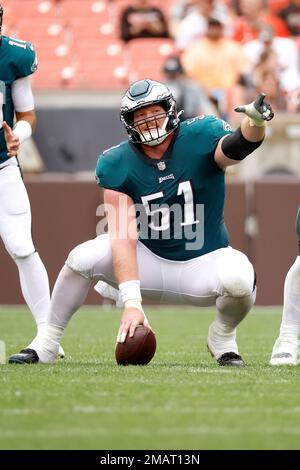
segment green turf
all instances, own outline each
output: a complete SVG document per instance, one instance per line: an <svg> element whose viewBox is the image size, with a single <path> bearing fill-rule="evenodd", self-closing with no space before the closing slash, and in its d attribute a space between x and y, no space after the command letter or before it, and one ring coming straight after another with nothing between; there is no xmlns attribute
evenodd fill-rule
<svg viewBox="0 0 300 470"><path fill-rule="evenodd" d="M120 314L113 309L82 309L70 323L63 341L68 358L53 365L0 365L0 449L242 449L300 449L300 368L273 368L268 365L271 349L279 328L281 313L279 309L256 309L239 327L238 341L247 367L240 370L219 367L206 351L206 338L208 326L213 317L213 311L208 309L178 308L148 308L147 313L157 336L158 346L156 354L150 365L142 367L118 367L114 361L114 345ZM2 307L0 311L0 323L1 339L5 341L8 355L24 347L34 332L33 321L25 308L12 309Z"/></svg>

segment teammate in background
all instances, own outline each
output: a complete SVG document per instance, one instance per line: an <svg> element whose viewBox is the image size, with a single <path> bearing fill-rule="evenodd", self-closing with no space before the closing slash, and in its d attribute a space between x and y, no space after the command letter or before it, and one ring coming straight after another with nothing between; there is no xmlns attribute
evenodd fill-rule
<svg viewBox="0 0 300 470"><path fill-rule="evenodd" d="M50 302L49 282L46 270L33 244L31 233L31 213L29 199L22 178L17 156L21 143L30 137L35 128L36 122L33 96L29 77L37 68L36 53L30 43L1 35L3 9L0 4L0 235L8 252L15 262L18 268L22 292L25 300L35 319L39 334L45 324ZM15 117L17 122L13 128ZM60 352L64 354L61 347Z"/></svg>
<svg viewBox="0 0 300 470"><path fill-rule="evenodd" d="M230 247L223 214L225 191L225 168L241 161L261 144L265 135L265 123L274 116L271 107L263 101L266 95L262 94L253 102L235 110L246 114L239 128L233 133L228 124L214 116L200 116L180 123L173 95L164 84L146 78L132 84L122 99L120 116L130 139L106 151L99 158L96 170L97 183L103 187L108 224L108 232L82 244L73 249L59 275L53 290L47 328L33 340L31 347L12 357L9 362L32 363L36 362L51 363L55 361L64 330L73 314L84 302L92 282L99 279L102 294L121 298L124 308L117 340L123 343L128 333L132 337L138 324L148 324L142 305L142 298L161 302L202 306L217 305L217 315L208 332L208 349L221 366L243 366L244 362L239 353L236 341L236 328L253 306L256 291L254 269L244 254Z"/></svg>
<svg viewBox="0 0 300 470"><path fill-rule="evenodd" d="M276 340L273 348L270 363L270 365L276 366L287 365L298 365L298 338L300 330L300 207L299 205L296 221L296 227L299 244L299 253L294 263L290 268L285 279L284 292L284 302L282 319L279 336Z"/></svg>

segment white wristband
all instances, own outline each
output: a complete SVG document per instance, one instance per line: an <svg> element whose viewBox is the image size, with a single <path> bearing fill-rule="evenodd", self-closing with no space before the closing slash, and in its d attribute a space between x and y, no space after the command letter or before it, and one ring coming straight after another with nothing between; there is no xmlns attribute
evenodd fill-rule
<svg viewBox="0 0 300 470"><path fill-rule="evenodd" d="M130 280L119 284L119 289L123 303L125 304L126 301L131 300L137 300L141 302L142 299L140 289L140 281L138 280Z"/></svg>
<svg viewBox="0 0 300 470"><path fill-rule="evenodd" d="M22 120L21 120L17 122L13 130L13 133L19 137L20 143L24 142L27 139L32 135L32 128L28 121Z"/></svg>

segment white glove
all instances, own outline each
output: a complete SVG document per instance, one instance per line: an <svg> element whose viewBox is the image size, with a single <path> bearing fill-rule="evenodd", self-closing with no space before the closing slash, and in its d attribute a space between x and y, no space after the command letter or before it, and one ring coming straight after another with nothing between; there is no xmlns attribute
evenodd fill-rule
<svg viewBox="0 0 300 470"><path fill-rule="evenodd" d="M266 121L270 121L274 116L272 108L270 104L264 102L265 97L265 93L260 93L254 102L243 106L240 106L234 109L236 112L240 112L244 113L248 116L251 126L256 126L260 127L265 126Z"/></svg>

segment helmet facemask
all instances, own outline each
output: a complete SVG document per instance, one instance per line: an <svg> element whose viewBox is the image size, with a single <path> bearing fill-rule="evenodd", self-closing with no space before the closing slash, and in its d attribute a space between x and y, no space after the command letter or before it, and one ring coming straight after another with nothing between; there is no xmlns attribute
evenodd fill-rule
<svg viewBox="0 0 300 470"><path fill-rule="evenodd" d="M150 146L154 146L159 144L163 142L169 134L173 131L168 124L174 112L174 104L173 109L168 111L153 115L143 119L136 120L129 126L132 131L132 141L136 143L140 143L145 144Z"/></svg>
<svg viewBox="0 0 300 470"><path fill-rule="evenodd" d="M125 127L131 142L153 146L158 145L164 141L168 135L174 131L178 126L179 122L179 115L176 110L176 103L169 89L164 84L149 79L145 79L134 83L124 96L122 100L122 104L120 116L121 120ZM162 112L148 117L134 120L134 112L141 109L152 105L158 105L163 108Z"/></svg>

